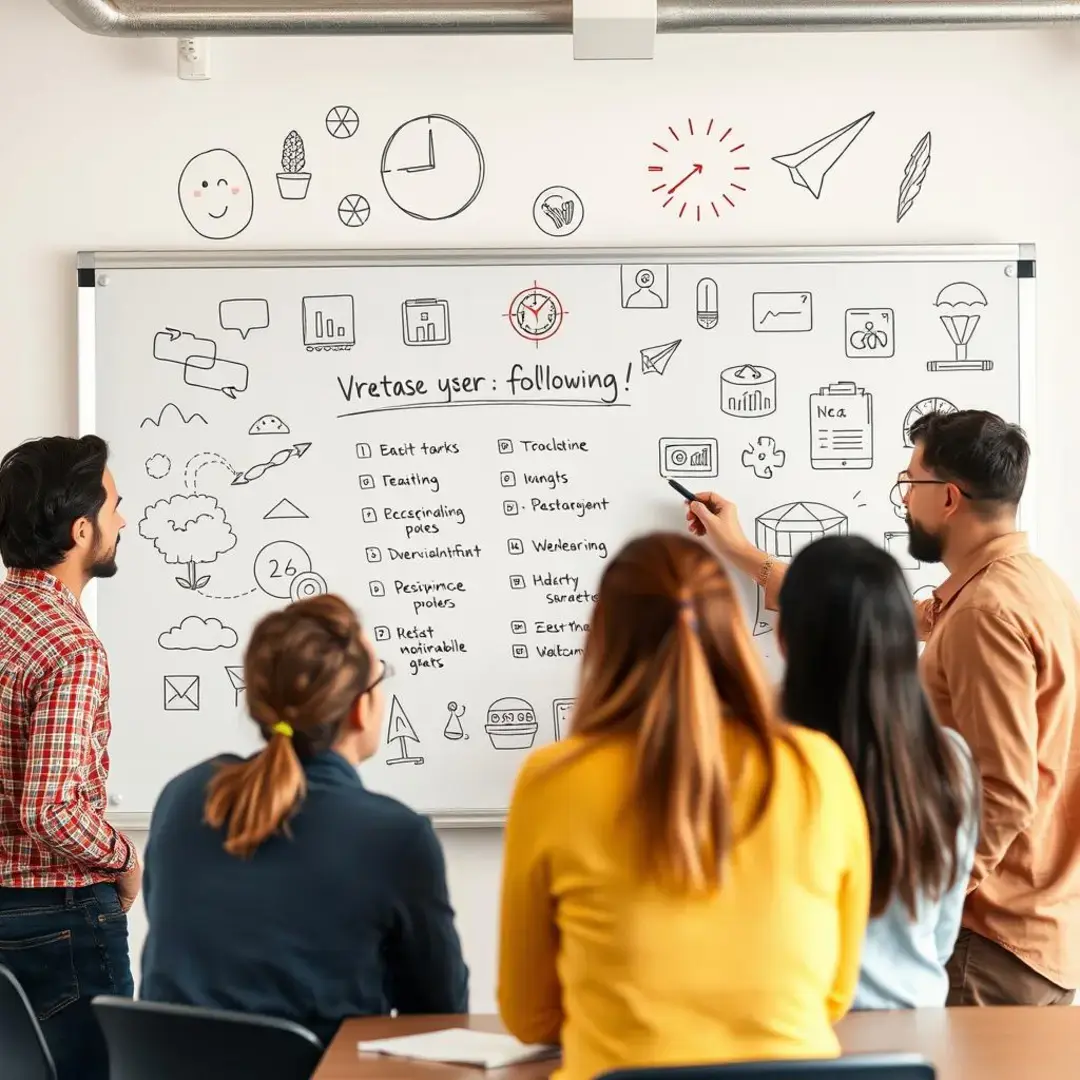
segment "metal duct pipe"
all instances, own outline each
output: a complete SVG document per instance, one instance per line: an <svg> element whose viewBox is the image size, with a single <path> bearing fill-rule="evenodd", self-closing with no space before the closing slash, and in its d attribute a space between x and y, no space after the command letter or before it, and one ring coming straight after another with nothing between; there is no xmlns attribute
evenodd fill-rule
<svg viewBox="0 0 1080 1080"><path fill-rule="evenodd" d="M572 33L572 0L272 0L49 0L70 21L87 32L109 36L168 36L494 33L499 34ZM771 0L658 0L658 32L745 31L1028 28L1080 20L1080 0Z"/></svg>

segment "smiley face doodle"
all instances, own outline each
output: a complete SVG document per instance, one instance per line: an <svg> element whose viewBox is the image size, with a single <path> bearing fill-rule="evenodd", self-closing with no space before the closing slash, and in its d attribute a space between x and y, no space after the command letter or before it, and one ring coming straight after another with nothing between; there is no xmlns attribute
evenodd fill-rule
<svg viewBox="0 0 1080 1080"><path fill-rule="evenodd" d="M250 224L253 214L254 199L250 177L245 167L236 155L225 149L215 148L196 155L184 167L178 182L178 195L180 206L189 224L201 236L208 239L220 240L235 237Z"/></svg>

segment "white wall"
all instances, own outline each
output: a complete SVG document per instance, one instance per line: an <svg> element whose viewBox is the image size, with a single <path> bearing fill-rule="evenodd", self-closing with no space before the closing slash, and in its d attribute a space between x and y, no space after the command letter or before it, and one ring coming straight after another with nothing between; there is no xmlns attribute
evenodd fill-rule
<svg viewBox="0 0 1080 1080"><path fill-rule="evenodd" d="M811 244L1033 241L1039 245L1040 369L1038 425L1030 424L1039 472L1040 549L1074 585L1080 583L1073 494L1080 427L1076 422L1080 218L1076 206L1080 135L1073 111L1080 96L1080 37L1070 31L898 35L876 34L661 38L655 62L573 63L570 39L308 39L214 42L214 79L202 85L177 82L171 41L114 41L85 36L66 23L44 0L4 0L0 17L0 207L0 432L5 446L31 435L75 430L74 253L79 248L199 247L175 204L177 172L191 155L217 145L233 148L247 163L257 192L256 219L234 244L249 247L410 246L537 246L547 242L530 220L533 197L548 184L569 184L583 196L588 218L572 242L585 246L661 244ZM484 145L489 170L484 192L468 213L443 223L407 219L387 202L378 179L379 155L388 133L405 118L431 111L447 112L468 124ZM748 193L722 222L701 226L661 213L648 191L649 145L658 133L687 117L715 117L735 126L753 160ZM474 1008L493 1008L499 833L444 833L454 898L474 979ZM793 186L771 156L795 149L874 108L878 115L830 176L819 202ZM302 129L315 179L308 201L290 205L278 200L273 178L282 137L292 127ZM933 158L924 193L902 224L895 224L896 189L908 153L926 129L933 131ZM319 138L324 112L339 101L356 105L361 131L346 147ZM374 213L363 230L345 230L335 218L338 197L354 190L369 195ZM132 922L136 955L145 930L141 915Z"/></svg>

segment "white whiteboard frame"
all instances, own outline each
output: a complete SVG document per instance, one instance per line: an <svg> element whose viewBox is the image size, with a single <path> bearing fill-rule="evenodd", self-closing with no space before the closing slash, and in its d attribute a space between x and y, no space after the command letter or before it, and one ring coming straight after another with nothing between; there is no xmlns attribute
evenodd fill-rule
<svg viewBox="0 0 1080 1080"><path fill-rule="evenodd" d="M440 249L360 250L353 249L249 250L165 250L145 251L121 250L79 251L77 257L77 382L79 435L94 433L96 425L96 286L107 284L108 270L201 269L284 269L392 266L562 265L640 263L697 264L762 264L840 262L863 263L936 262L996 262L1031 263L1033 274L1018 281L1019 422L1029 434L1037 428L1036 365L1036 253L1034 243L998 244L719 248L707 247L651 248ZM489 828L503 826L507 811L465 811L431 815L434 826L441 828ZM1018 515L1018 526L1026 531L1033 547L1037 546L1038 454L1030 464L1024 499ZM149 814L108 814L117 827L137 830L149 827ZM91 624L96 626L96 583L90 583L82 602Z"/></svg>

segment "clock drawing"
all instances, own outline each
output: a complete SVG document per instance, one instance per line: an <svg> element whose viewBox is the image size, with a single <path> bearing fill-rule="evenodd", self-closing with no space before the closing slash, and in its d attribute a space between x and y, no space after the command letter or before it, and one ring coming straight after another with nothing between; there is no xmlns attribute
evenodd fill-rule
<svg viewBox="0 0 1080 1080"><path fill-rule="evenodd" d="M940 412L944 414L950 414L958 411L956 406L949 400L936 396L923 399L914 404L907 412L904 418L903 425L904 445L911 448L913 444L910 435L910 427L921 417L932 412Z"/></svg>
<svg viewBox="0 0 1080 1080"><path fill-rule="evenodd" d="M485 171L483 152L476 139L462 124L448 116L435 114L409 119L397 128L386 143L381 160L381 176L387 195L400 210L417 219L433 221L451 218L461 213L473 203L482 188Z"/></svg>
<svg viewBox="0 0 1080 1080"><path fill-rule="evenodd" d="M532 286L518 293L512 300L507 315L514 329L520 336L537 343L553 336L562 324L563 318L566 313L556 295L550 290L534 282Z"/></svg>
<svg viewBox="0 0 1080 1080"><path fill-rule="evenodd" d="M710 217L719 218L722 209L733 208L739 195L746 192L745 179L749 168L743 157L745 146L730 128L711 119L696 123L689 118L684 125L668 127L666 133L652 143L653 161L648 166L652 194L660 201L662 208L697 221Z"/></svg>

